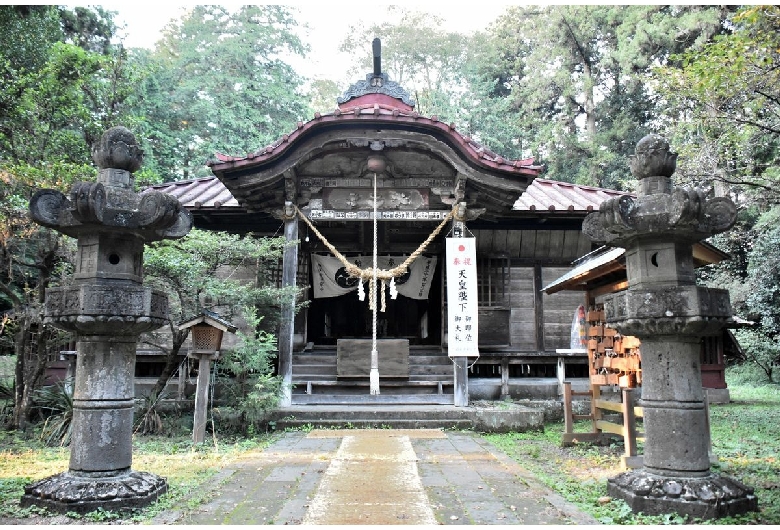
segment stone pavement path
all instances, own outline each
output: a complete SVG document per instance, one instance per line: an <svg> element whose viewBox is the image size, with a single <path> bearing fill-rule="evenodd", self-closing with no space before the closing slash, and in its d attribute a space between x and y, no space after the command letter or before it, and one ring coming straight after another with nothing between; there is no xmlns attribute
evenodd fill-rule
<svg viewBox="0 0 780 530"><path fill-rule="evenodd" d="M549 490L512 460L475 434L421 429L417 430L314 430L309 433L287 432L263 452L223 470L212 483L214 498L191 513L163 515L156 523L179 524L420 524L596 524L595 520Z"/></svg>

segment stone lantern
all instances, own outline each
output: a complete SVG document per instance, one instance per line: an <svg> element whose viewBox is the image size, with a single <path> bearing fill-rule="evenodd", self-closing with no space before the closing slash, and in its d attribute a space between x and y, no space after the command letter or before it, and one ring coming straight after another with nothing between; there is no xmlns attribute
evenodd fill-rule
<svg viewBox="0 0 780 530"><path fill-rule="evenodd" d="M609 200L584 220L583 231L593 240L625 248L629 289L599 297L597 301L604 304L607 322L624 334L640 337L642 345L642 399L646 437L643 468L627 472L607 481L610 495L624 499L635 512L658 514L673 512L694 517L711 518L757 510L757 500L751 489L732 479L711 472L708 451L710 439L700 372L700 337L718 334L733 318L728 291L695 285L692 244L729 229L736 220L736 208L731 199L713 196L701 190L672 188L671 176L675 170L677 156L662 137L650 134L638 143L629 167L640 185L636 201L627 195Z"/></svg>
<svg viewBox="0 0 780 530"><path fill-rule="evenodd" d="M211 369L211 361L219 358L221 344L224 332L236 333L236 326L223 319L216 313L203 309L201 315L179 325L179 330L190 329L191 337L191 347L188 356L199 361L197 384L196 388L193 433L193 443L202 443L205 438L206 415L207 409L207 397L209 385L209 377Z"/></svg>
<svg viewBox="0 0 780 530"><path fill-rule="evenodd" d="M34 221L79 240L73 285L46 289L44 323L77 334L77 353L73 400L72 438L69 470L27 486L21 502L23 506L38 505L59 513L69 512L84 513L100 508L114 510L147 506L168 489L165 479L148 472L135 472L131 468L136 343L141 333L161 327L168 319L168 301L165 293L142 286L144 244L155 240L183 238L192 227L192 216L172 197L156 192L140 196L134 190L133 172L140 168L143 154L131 132L122 126L107 130L92 153L99 170L97 182L76 182L68 196L54 190L39 190L30 201L30 214Z"/></svg>

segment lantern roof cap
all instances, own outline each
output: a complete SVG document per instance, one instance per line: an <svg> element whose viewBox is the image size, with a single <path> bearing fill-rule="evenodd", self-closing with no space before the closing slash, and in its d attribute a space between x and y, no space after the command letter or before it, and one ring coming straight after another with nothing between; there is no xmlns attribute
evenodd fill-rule
<svg viewBox="0 0 780 530"><path fill-rule="evenodd" d="M203 308L200 315L183 322L179 324L178 329L183 330L194 326L203 323L224 331L235 333L238 327L226 320L217 313Z"/></svg>

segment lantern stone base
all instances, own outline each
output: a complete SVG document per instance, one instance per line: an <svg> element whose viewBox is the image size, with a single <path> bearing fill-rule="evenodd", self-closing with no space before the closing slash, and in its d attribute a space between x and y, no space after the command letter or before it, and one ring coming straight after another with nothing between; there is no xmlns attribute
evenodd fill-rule
<svg viewBox="0 0 780 530"><path fill-rule="evenodd" d="M730 477L713 474L703 477L663 477L640 469L623 473L608 480L608 495L625 500L633 512L649 515L658 515L668 513L676 513L695 518L710 519L745 513L758 510L757 499L752 488L744 485Z"/></svg>
<svg viewBox="0 0 780 530"><path fill-rule="evenodd" d="M111 511L124 511L146 507L167 492L168 485L165 479L149 472L126 471L109 476L98 476L101 474L76 474L66 472L46 478L25 487L25 492L20 501L21 507L37 506L55 513L70 513L85 514L100 508Z"/></svg>

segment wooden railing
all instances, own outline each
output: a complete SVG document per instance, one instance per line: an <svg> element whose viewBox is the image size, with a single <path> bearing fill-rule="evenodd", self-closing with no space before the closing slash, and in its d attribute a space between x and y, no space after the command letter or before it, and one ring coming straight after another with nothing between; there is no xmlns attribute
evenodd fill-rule
<svg viewBox="0 0 780 530"><path fill-rule="evenodd" d="M643 408L635 405L637 389L622 389L622 402L618 402L601 399L600 394L600 385L591 385L590 390L582 392L572 391L570 382L565 382L563 399L564 413L564 433L562 439L562 446L569 446L579 442L604 443L608 441L610 437L618 436L624 438L625 452L621 459L621 469L635 469L643 466L643 456L637 454L637 442L645 440L645 434L637 429L637 418L643 418ZM573 414L572 400L573 396L589 396L591 401L591 414ZM592 432L574 432L574 420L584 420L592 421ZM622 425L603 420L603 411L616 412L622 414ZM705 392L704 397L704 404L707 432L710 428L709 417L709 404ZM713 464L718 463L718 458L712 451L710 435L708 449L709 461Z"/></svg>
<svg viewBox="0 0 780 530"><path fill-rule="evenodd" d="M591 385L590 390L582 392L572 391L570 382L565 382L563 402L564 408L564 432L562 440L562 446L569 446L579 442L605 443L612 436L618 436L624 438L625 452L621 459L621 468L625 470L643 467L643 457L637 454L637 441L644 441L644 433L637 430L637 418L643 418L643 411L641 407L635 406L635 389L622 389L622 402L618 402L601 399L600 385ZM590 414L573 414L572 400L574 396L590 396L591 410ZM574 432L574 420L584 420L592 421L592 432ZM603 411L608 411L620 413L622 417L622 424L614 423L603 419Z"/></svg>

